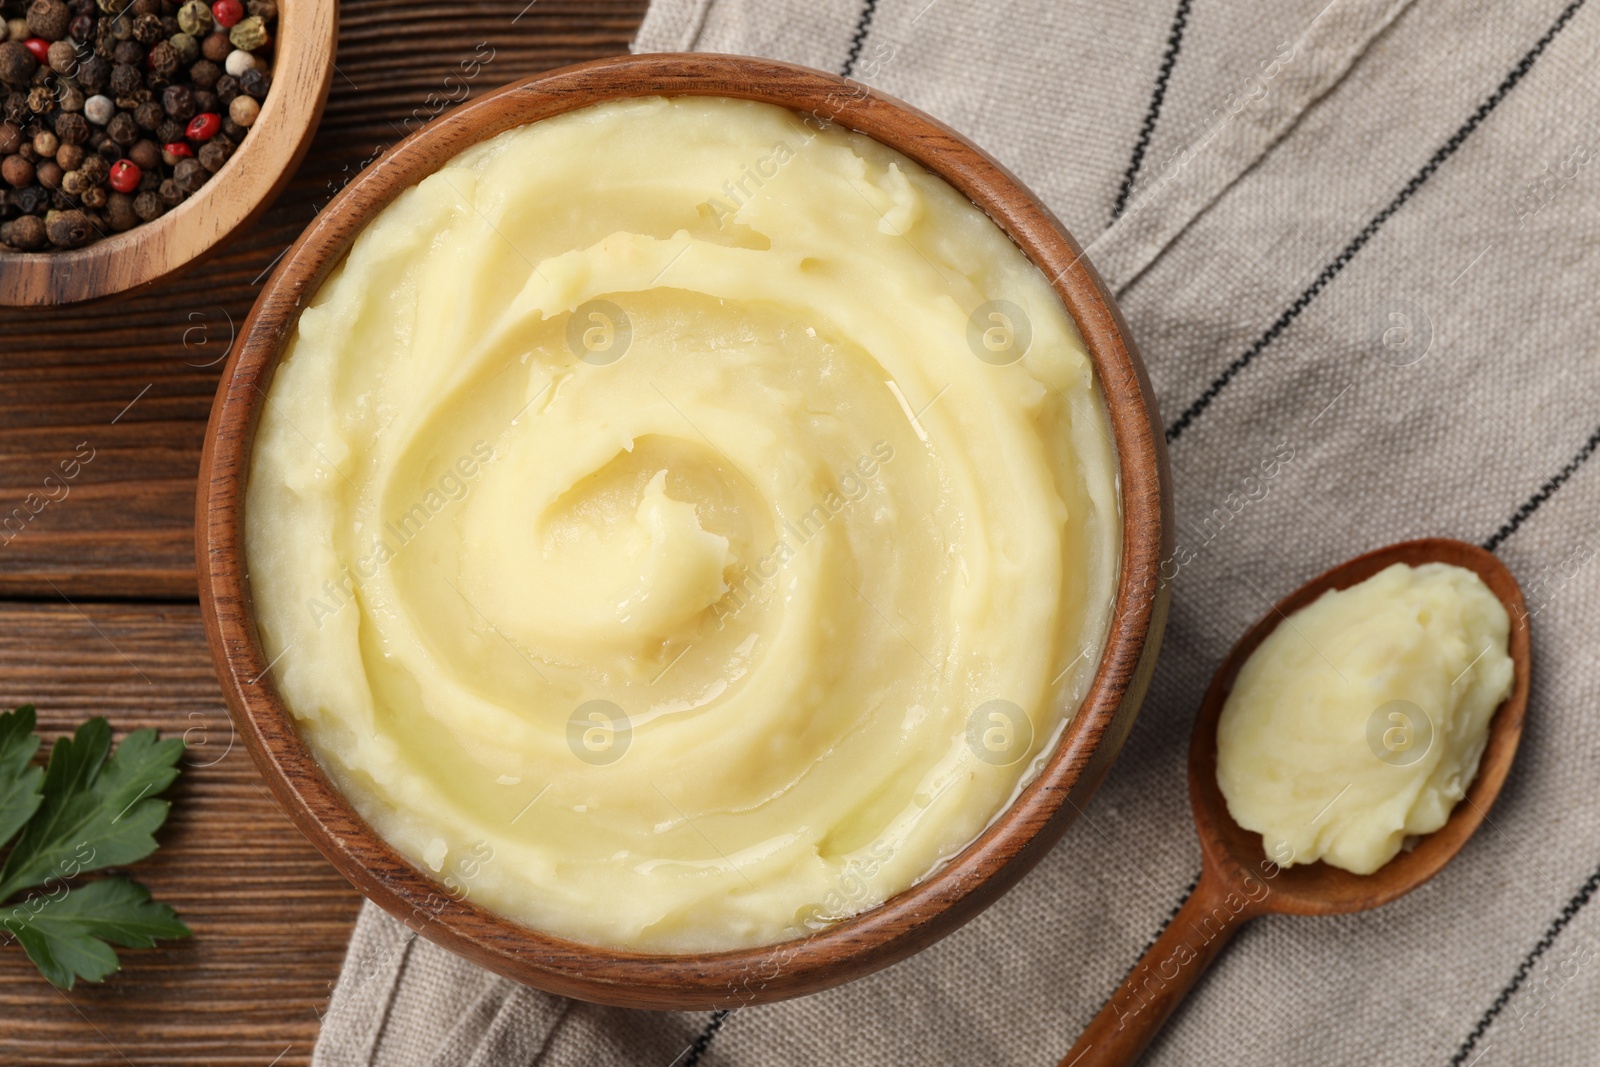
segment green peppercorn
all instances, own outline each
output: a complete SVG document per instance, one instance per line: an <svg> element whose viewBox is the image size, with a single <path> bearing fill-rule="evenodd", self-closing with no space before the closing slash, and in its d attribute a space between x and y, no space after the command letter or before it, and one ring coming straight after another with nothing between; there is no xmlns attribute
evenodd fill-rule
<svg viewBox="0 0 1600 1067"><path fill-rule="evenodd" d="M229 40L234 48L249 52L263 47L268 43L269 37L263 19L258 16L251 16L236 23L229 32Z"/></svg>
<svg viewBox="0 0 1600 1067"><path fill-rule="evenodd" d="M186 67L192 64L200 58L200 45L196 37L186 32L181 32L172 36L169 40L177 56L180 67Z"/></svg>
<svg viewBox="0 0 1600 1067"><path fill-rule="evenodd" d="M203 36L211 31L213 23L212 13L209 6L201 0L188 0L178 10L177 17L181 31L195 37Z"/></svg>

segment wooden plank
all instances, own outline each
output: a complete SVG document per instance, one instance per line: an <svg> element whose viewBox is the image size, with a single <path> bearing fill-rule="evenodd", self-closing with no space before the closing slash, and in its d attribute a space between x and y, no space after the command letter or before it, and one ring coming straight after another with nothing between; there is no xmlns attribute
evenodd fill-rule
<svg viewBox="0 0 1600 1067"><path fill-rule="evenodd" d="M82 984L66 995L44 982L16 945L0 946L0 1063L125 1065L131 1063L260 1065L306 1063L340 963L360 898L287 821L268 796L252 762L234 736L215 683L197 606L79 603L0 605L0 707L35 702L46 743L94 714L107 716L119 738L129 730L149 725L189 740L184 771L168 794L174 805L157 854L132 868L132 875L177 909L196 936L151 950L120 952L124 969L102 985Z"/></svg>
<svg viewBox="0 0 1600 1067"><path fill-rule="evenodd" d="M210 404L233 327L244 319L268 268L329 197L378 152L462 98L556 66L624 52L643 14L644 0L603 0L584 3L514 0L438 3L348 0L342 4L337 72L321 128L306 161L287 191L261 221L214 258L147 292L68 309L0 311L0 596L193 598L193 483ZM94 456L46 503L45 480L82 448Z"/></svg>

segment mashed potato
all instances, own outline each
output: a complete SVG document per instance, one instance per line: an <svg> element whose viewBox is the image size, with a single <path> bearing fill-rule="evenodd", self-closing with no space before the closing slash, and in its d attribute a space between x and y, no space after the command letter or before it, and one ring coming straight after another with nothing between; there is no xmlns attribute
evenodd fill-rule
<svg viewBox="0 0 1600 1067"><path fill-rule="evenodd" d="M1230 812L1240 826L1261 833L1267 855L1286 865L1321 860L1361 875L1371 873L1396 856L1408 836L1427 834L1442 827L1475 778L1493 714L1513 687L1513 664L1508 652L1510 619L1503 605L1474 572L1432 562L1415 568L1399 563L1348 589L1328 592L1275 627L1241 669L1218 722L1218 780Z"/></svg>
<svg viewBox="0 0 1600 1067"><path fill-rule="evenodd" d="M245 511L250 584L274 680L320 760L363 817L399 850L457 892L535 928L586 942L657 952L728 949L794 938L885 900L967 845L1008 804L1071 717L1104 646L1118 569L1120 518L1107 414L1079 336L1048 282L986 216L942 181L875 141L766 105L718 99L647 99L601 105L511 131L470 149L383 210L308 304L272 384L256 438Z"/></svg>

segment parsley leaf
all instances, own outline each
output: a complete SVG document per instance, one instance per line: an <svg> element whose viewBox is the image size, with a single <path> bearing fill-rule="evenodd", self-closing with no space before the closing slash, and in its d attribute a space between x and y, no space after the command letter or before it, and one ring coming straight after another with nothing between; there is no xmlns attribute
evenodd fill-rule
<svg viewBox="0 0 1600 1067"><path fill-rule="evenodd" d="M170 804L153 798L177 776L176 762L185 748L182 739L159 740L153 729L130 732L110 759L111 730L104 718L94 718L80 726L72 738L60 738L53 747L43 782L43 800L0 869L0 901L25 888L86 871L132 863L149 855L157 846L153 833L166 819Z"/></svg>
<svg viewBox="0 0 1600 1067"><path fill-rule="evenodd" d="M71 990L76 976L98 982L119 968L118 960L109 942L131 948L153 948L156 938L188 937L190 932L168 905L152 902L145 887L123 878L110 878L68 888L30 913L28 904L0 917L0 925L15 935L42 975L59 988Z"/></svg>
<svg viewBox="0 0 1600 1067"><path fill-rule="evenodd" d="M43 887L0 912L0 929L14 936L45 977L60 988L71 989L76 977L99 982L119 967L112 943L129 947L153 947L156 938L186 937L190 932L169 906L151 901L146 888L120 877L74 885L67 881L85 872L135 862L156 850L154 831L164 823L171 805L155 797L174 780L184 744L180 738L161 740L151 728L131 732L113 752L110 727L104 718L93 718L53 745L46 769L30 765L40 745L32 706L0 715L0 848L21 830L0 868L0 902L31 888Z"/></svg>
<svg viewBox="0 0 1600 1067"><path fill-rule="evenodd" d="M30 704L0 715L0 847L10 840L34 814L41 802L40 784L44 776L43 768L29 766L41 742L34 732L35 709Z"/></svg>

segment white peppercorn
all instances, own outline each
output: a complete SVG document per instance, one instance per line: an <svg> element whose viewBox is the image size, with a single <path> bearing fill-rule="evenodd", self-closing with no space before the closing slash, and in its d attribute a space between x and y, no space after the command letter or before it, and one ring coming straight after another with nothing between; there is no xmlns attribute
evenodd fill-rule
<svg viewBox="0 0 1600 1067"><path fill-rule="evenodd" d="M84 115L91 122L97 125L104 126L117 114L116 104L111 98L101 94L97 94L85 100L84 109Z"/></svg>
<svg viewBox="0 0 1600 1067"><path fill-rule="evenodd" d="M235 77L240 77L246 72L255 68L258 62L255 56L249 52L235 48L226 58L224 65L225 72Z"/></svg>

